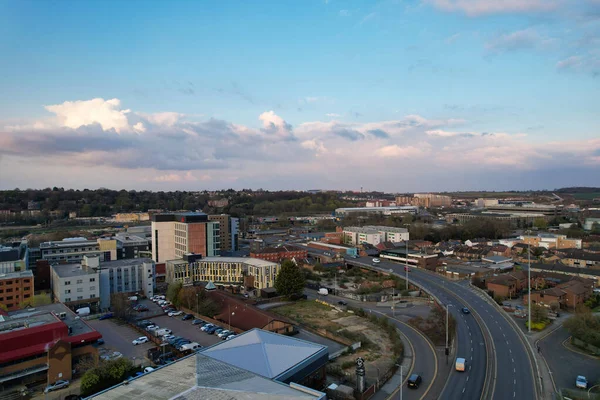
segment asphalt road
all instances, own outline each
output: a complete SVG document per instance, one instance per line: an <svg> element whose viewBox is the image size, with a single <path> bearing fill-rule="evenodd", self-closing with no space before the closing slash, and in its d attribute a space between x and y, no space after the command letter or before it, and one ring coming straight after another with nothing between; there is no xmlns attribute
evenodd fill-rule
<svg viewBox="0 0 600 400"><path fill-rule="evenodd" d="M483 336L479 327L471 316L460 313L460 308L465 306L477 313L489 330L495 347L496 377L493 395L493 400L528 399L536 399L536 394L532 363L524 343L519 335L498 309L482 298L483 295L470 288L467 281L452 282L438 275L422 271L412 266L409 276L410 281L432 292L443 304L452 304L450 311L457 319L457 356L465 357L468 361L473 357L468 374L453 373L442 397L451 399L460 398L478 399L483 386L486 368L486 356ZM391 270L400 276L405 277L404 265L383 260L378 264L373 264L371 258L364 257L359 259L351 259L346 261L362 262L373 268L387 271ZM457 374L471 378L469 380L457 378Z"/></svg>
<svg viewBox="0 0 600 400"><path fill-rule="evenodd" d="M542 354L544 355L552 373L557 389L565 388L574 389L576 376L581 375L586 377L588 381L589 387L600 384L600 361L596 358L586 355L574 352L564 347L562 343L570 337L569 333L565 328L561 327L542 339L539 343Z"/></svg>
<svg viewBox="0 0 600 400"><path fill-rule="evenodd" d="M417 274L417 268L411 267L409 274L409 281L429 291L438 298L441 303L445 305L450 304L449 313L455 317L457 329L454 345L456 349L456 357L466 358L467 363L465 372L458 372L453 368L446 385L440 395L439 399L479 399L482 393L485 377L487 359L483 335L479 326L472 315L465 315L460 312L461 308L470 306L455 297L443 286L429 280L429 275ZM407 276L403 264L382 260L378 264L372 263L372 257L362 257L355 259L348 259L347 262L359 264L384 271L394 273L403 277ZM450 364L456 360L449 360Z"/></svg>
<svg viewBox="0 0 600 400"><path fill-rule="evenodd" d="M422 376L423 381L421 385L418 389L408 389L403 383L403 399L410 400L416 400L424 398L429 398L434 399L438 398L437 393L429 393L431 386L432 388L437 377L437 360L435 350L425 336L403 322L385 313L382 308L376 306L370 303L368 304L341 297L332 295L324 296L319 296L315 290L304 289L309 298L316 298L337 305L338 300L343 300L352 306L361 308L387 316L406 337L411 344L414 350L413 357L414 361L412 373L416 373ZM404 371L405 379L409 371ZM445 377L439 377L443 381ZM395 394L399 397L399 393Z"/></svg>

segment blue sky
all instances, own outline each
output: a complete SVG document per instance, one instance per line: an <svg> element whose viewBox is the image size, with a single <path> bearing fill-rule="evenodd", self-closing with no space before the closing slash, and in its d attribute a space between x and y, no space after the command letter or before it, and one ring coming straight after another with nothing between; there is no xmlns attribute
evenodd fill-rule
<svg viewBox="0 0 600 400"><path fill-rule="evenodd" d="M441 0L377 1L308 0L295 2L181 1L166 2L68 1L0 1L0 139L0 187L105 187L160 190L234 187L354 189L359 186L388 191L535 188L550 188L568 185L600 185L600 2L596 0ZM412 174L399 181L396 176L409 168ZM90 180L90 171L100 172Z"/></svg>

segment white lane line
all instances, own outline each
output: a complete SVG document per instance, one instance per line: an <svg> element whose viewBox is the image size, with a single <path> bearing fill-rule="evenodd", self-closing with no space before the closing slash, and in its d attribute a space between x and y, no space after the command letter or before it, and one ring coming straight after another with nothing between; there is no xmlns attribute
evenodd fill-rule
<svg viewBox="0 0 600 400"><path fill-rule="evenodd" d="M468 383L469 377L469 376L467 376L466 380Z"/></svg>
<svg viewBox="0 0 600 400"><path fill-rule="evenodd" d="M509 352L512 353L512 351L509 347Z"/></svg>
<svg viewBox="0 0 600 400"><path fill-rule="evenodd" d="M514 358L511 358L512 362L513 364L514 362Z"/></svg>
<svg viewBox="0 0 600 400"><path fill-rule="evenodd" d="M473 347L471 347L471 353L473 351Z"/></svg>
<svg viewBox="0 0 600 400"><path fill-rule="evenodd" d="M506 343L509 344L509 341L507 339Z"/></svg>
<svg viewBox="0 0 600 400"><path fill-rule="evenodd" d="M516 397L516 392L513 392L513 398Z"/></svg>
<svg viewBox="0 0 600 400"><path fill-rule="evenodd" d="M515 378L513 382L514 384L515 386L516 384L516 380Z"/></svg>
<svg viewBox="0 0 600 400"><path fill-rule="evenodd" d="M472 339L470 339L471 344L472 343Z"/></svg>
<svg viewBox="0 0 600 400"><path fill-rule="evenodd" d="M464 393L466 388L465 386L462 391L462 393Z"/></svg>
<svg viewBox="0 0 600 400"><path fill-rule="evenodd" d="M517 374L516 373L516 368L513 368L513 373Z"/></svg>
<svg viewBox="0 0 600 400"><path fill-rule="evenodd" d="M471 355L470 359L472 362L473 357Z"/></svg>
<svg viewBox="0 0 600 400"><path fill-rule="evenodd" d="M503 337L506 338L506 336L503 332Z"/></svg>

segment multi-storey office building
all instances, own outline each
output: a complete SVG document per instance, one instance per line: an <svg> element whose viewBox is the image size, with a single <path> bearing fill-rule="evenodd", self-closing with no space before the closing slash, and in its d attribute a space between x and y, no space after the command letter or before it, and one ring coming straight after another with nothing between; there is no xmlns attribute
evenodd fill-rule
<svg viewBox="0 0 600 400"><path fill-rule="evenodd" d="M127 259L100 263L99 267L100 277L100 307L103 309L110 307L110 303L111 295L115 293L127 293L131 294L138 293L150 297L154 295L155 279L155 265L154 261L148 258L141 258L137 259Z"/></svg>
<svg viewBox="0 0 600 400"><path fill-rule="evenodd" d="M157 214L152 217L152 258L155 262L160 263L170 260L182 258L185 254L194 253L207 257L218 256L220 248L220 224L216 221L209 221L207 214L196 212L192 213L179 213Z"/></svg>
<svg viewBox="0 0 600 400"><path fill-rule="evenodd" d="M92 240L88 240L82 237L68 238L58 241L45 242L40 244L41 259L47 260L50 264L57 263L78 263L83 260L84 256L98 256L101 261L108 261L116 259L116 241L106 239Z"/></svg>
<svg viewBox="0 0 600 400"><path fill-rule="evenodd" d="M219 222L220 228L220 251L238 251L239 223L239 218L233 218L226 214L221 214L219 215L211 215L207 218L211 221Z"/></svg>
<svg viewBox="0 0 600 400"><path fill-rule="evenodd" d="M75 306L81 304L88 304L92 306L98 305L100 298L100 286L99 257L91 257L85 256L80 264L56 264L51 266L51 286L55 301Z"/></svg>
<svg viewBox="0 0 600 400"><path fill-rule="evenodd" d="M34 290L34 277L32 271L28 270L24 271L7 273L0 273L0 305L2 305L9 311L11 311L19 309L29 301L33 300Z"/></svg>
<svg viewBox="0 0 600 400"><path fill-rule="evenodd" d="M115 235L117 254L117 259L132 259L149 257L151 254L149 241L145 238L138 236L120 233L120 234Z"/></svg>

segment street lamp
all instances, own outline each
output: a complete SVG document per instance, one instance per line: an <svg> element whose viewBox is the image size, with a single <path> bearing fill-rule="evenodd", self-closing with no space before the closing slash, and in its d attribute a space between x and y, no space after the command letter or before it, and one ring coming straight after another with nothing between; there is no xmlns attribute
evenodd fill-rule
<svg viewBox="0 0 600 400"><path fill-rule="evenodd" d="M528 326L528 333L531 333L531 327L532 323L531 314L531 253L530 248L531 238L528 238L528 321L529 319Z"/></svg>
<svg viewBox="0 0 600 400"><path fill-rule="evenodd" d="M406 247L405 264L406 282L406 290L410 289L409 288L408 268L408 240L409 239L405 240Z"/></svg>

